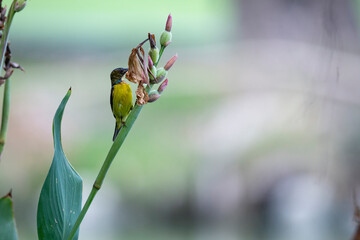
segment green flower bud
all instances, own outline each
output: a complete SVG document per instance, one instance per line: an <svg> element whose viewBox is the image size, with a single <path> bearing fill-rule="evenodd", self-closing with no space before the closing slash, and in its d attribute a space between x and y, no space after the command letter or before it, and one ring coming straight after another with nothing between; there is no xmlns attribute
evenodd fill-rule
<svg viewBox="0 0 360 240"><path fill-rule="evenodd" d="M155 63L158 61L159 57L159 50L156 46L155 48L151 48L149 51L149 53L148 53L151 58L152 62Z"/></svg>
<svg viewBox="0 0 360 240"><path fill-rule="evenodd" d="M149 93L149 97L148 102L154 102L158 99L159 99L161 95L159 93L157 90L153 90Z"/></svg>
<svg viewBox="0 0 360 240"><path fill-rule="evenodd" d="M160 67L162 68L158 68L157 71L156 77L157 83L158 83L165 79L167 75L168 71L167 72L164 68Z"/></svg>
<svg viewBox="0 0 360 240"><path fill-rule="evenodd" d="M156 70L157 70L155 66L154 67L153 62L150 56L148 56L148 73L150 80L150 81L152 84L156 83Z"/></svg>
<svg viewBox="0 0 360 240"><path fill-rule="evenodd" d="M26 0L18 0L19 1L16 1L14 10L16 11L14 12L19 12L25 8L26 4Z"/></svg>
<svg viewBox="0 0 360 240"><path fill-rule="evenodd" d="M157 70L155 66L152 66L150 69L151 72L156 78L157 74ZM149 75L150 81L152 84L157 83L157 81L150 73Z"/></svg>
<svg viewBox="0 0 360 240"><path fill-rule="evenodd" d="M172 38L172 33L167 31L165 31L161 34L160 38L160 42L161 46L165 46L165 48L168 44L168 42L171 42Z"/></svg>

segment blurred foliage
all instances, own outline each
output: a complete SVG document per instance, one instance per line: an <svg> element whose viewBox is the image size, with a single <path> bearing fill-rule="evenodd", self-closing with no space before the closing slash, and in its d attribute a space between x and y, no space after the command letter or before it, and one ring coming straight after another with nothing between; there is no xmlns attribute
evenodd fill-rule
<svg viewBox="0 0 360 240"><path fill-rule="evenodd" d="M286 230L304 233L327 233L335 239L344 239L344 233L351 232L351 204L343 204L348 192L335 195L335 186L347 176L342 161L335 161L338 147L333 139L345 131L354 132L352 126L357 125L357 105L340 105L352 101L359 94L353 94L346 86L356 91L358 75L358 56L302 42L274 39L235 39L241 29L239 1L202 0L196 1L69 1L29 0L26 10L15 19L11 36L13 59L26 69L26 73L15 72L13 76L12 101L8 140L0 166L0 192L4 193L13 187L14 205L18 222L20 239L35 239L35 219L37 199L52 156L51 120L58 103L70 85L74 91L64 116L62 134L64 150L69 160L84 179L84 193L86 197L112 142L113 120L109 104L110 86L109 74L114 68L126 65L130 50L150 32L155 33L158 40L168 13L173 15L173 42L160 67L175 53L180 54L175 69L169 75L169 86L158 101L145 107L127 138L112 166L100 194L94 200L95 207L91 207L80 232L80 239L125 239L129 240L152 239L251 239L255 235L262 239L281 239L277 234ZM292 7L280 9L288 14L300 14L314 3L310 1L275 1ZM281 24L269 23L264 30L276 34L277 30L289 26L298 29L293 20L280 16ZM234 232L216 229L210 221L221 226L235 223ZM335 209L313 218L317 212L327 207ZM329 78L338 72L342 78L339 82ZM294 196L304 196L305 200L299 203ZM330 97L338 98L344 102L328 101ZM321 20L308 25L323 25ZM259 23L267 16L258 16ZM318 33L324 38L327 31ZM283 212L286 206L289 214Z"/></svg>
<svg viewBox="0 0 360 240"><path fill-rule="evenodd" d="M14 217L13 210L13 203L11 197L11 193L7 194L9 195L0 198L0 239L3 240L16 240L18 239Z"/></svg>
<svg viewBox="0 0 360 240"><path fill-rule="evenodd" d="M216 101L216 86L202 83L215 80L218 76L208 72L208 65L200 62L201 54L206 53L206 48L197 48L205 43L210 47L231 38L231 21L234 17L230 1L131 1L61 1L29 0L25 11L15 19L10 38L14 59L25 68L26 74L15 72L13 76L12 100L8 142L1 162L0 175L0 191L5 192L13 187L15 212L18 220L20 239L34 239L36 234L35 218L37 200L52 156L51 120L58 103L66 89L71 86L73 90L72 99L64 116L62 133L64 150L69 160L80 174L89 177L83 181L91 185L111 145L111 136L113 129L113 119L109 105L110 83L109 74L113 68L126 65L129 51L150 32L155 33L158 41L159 34L163 31L167 15L170 11L174 17L172 49L164 55L163 65L177 51L180 56L176 69L169 74L169 85L165 93L156 103L147 105L140 116L115 160L102 190L106 193L109 185L116 185L118 193L127 205L149 213L148 217L158 214L159 201L175 206L186 200L193 183L191 183L197 163L198 154L193 144L193 127L191 122L199 109L211 109ZM141 239L144 233L130 233L128 239ZM161 227L153 238L167 234ZM25 146L19 151L18 145ZM84 189L84 197L89 193Z"/></svg>
<svg viewBox="0 0 360 240"><path fill-rule="evenodd" d="M177 45L192 45L201 44L205 42L214 44L229 37L230 27L229 22L232 18L230 1L211 0L189 1L145 1L141 0L131 1L119 1L115 0L99 1L76 1L66 0L62 1L28 0L29 10L15 21L12 36L12 42L17 45L18 54L24 54L31 59L39 53L47 53L45 55L93 52L110 52L116 49L121 49L133 47L133 43L143 39L149 31L159 35L164 27L164 19L170 11L175 18L173 32Z"/></svg>

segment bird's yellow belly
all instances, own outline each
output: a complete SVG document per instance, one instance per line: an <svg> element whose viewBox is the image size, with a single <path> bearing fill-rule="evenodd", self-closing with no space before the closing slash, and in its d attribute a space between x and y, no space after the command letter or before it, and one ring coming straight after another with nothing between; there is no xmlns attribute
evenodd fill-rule
<svg viewBox="0 0 360 240"><path fill-rule="evenodd" d="M124 121L129 113L131 109L132 105L132 93L129 84L123 82L118 84L114 85L113 94L113 112L117 120Z"/></svg>

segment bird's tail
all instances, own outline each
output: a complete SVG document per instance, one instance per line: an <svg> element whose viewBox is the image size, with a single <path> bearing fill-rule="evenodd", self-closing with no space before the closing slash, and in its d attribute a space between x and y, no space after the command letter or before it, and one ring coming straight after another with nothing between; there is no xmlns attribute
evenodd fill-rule
<svg viewBox="0 0 360 240"><path fill-rule="evenodd" d="M115 129L113 137L113 140L114 142L122 126L120 125L119 127L116 121L115 125Z"/></svg>

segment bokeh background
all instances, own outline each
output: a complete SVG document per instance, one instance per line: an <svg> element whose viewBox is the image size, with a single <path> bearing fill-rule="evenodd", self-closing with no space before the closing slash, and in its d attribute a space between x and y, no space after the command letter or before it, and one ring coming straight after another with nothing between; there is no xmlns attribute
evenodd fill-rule
<svg viewBox="0 0 360 240"><path fill-rule="evenodd" d="M99 193L84 220L80 230L80 239L129 240L253 240L257 239L294 240L351 239L357 225L353 220L354 204L353 193L359 184L360 154L360 43L359 34L360 0L219 0L175 1L63 0L59 1L29 0L26 9L15 16L10 37L14 61L19 62L26 70L25 74L16 70L12 78L12 100L8 139L0 165L0 196L13 189L15 212L20 240L36 239L36 210L41 187L51 163L53 152L51 125L56 108L70 86L74 90L64 113L62 133L64 149L69 160L83 178L85 200L100 167L111 145L114 123L109 104L110 82L109 75L113 68L126 65L129 52L152 31L158 37L163 30L168 13L173 15L173 42L164 53L162 65L177 52L180 57L170 72L168 88L156 103L146 105L118 154Z"/></svg>

